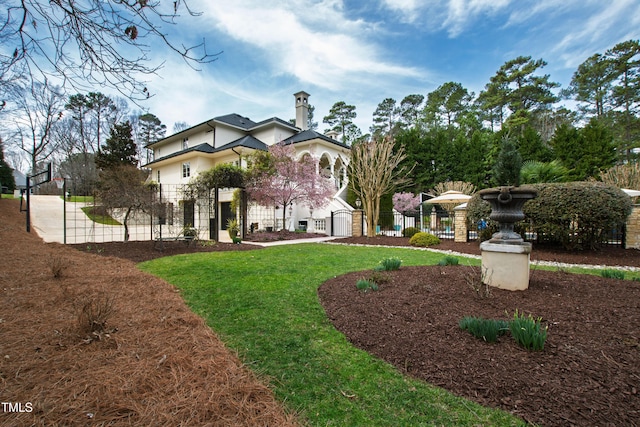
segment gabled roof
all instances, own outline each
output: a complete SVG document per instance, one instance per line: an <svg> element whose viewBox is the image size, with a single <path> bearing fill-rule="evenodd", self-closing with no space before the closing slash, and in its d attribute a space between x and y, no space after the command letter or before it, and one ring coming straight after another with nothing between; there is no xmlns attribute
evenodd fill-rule
<svg viewBox="0 0 640 427"><path fill-rule="evenodd" d="M328 137L318 132L311 130L306 130L299 133L288 138L283 141L285 145L298 143L314 139L320 139L326 142L328 142L343 148L350 148L349 146L337 140Z"/></svg>
<svg viewBox="0 0 640 427"><path fill-rule="evenodd" d="M249 130L257 124L247 117L245 117L235 113L217 117L212 120L219 122L227 124L234 127L240 128L244 130Z"/></svg>
<svg viewBox="0 0 640 427"><path fill-rule="evenodd" d="M218 152L230 149L237 147L245 147L257 150L267 151L268 149L267 145L253 136L249 135L239 139L226 144L214 150L214 152Z"/></svg>
<svg viewBox="0 0 640 427"><path fill-rule="evenodd" d="M158 162L179 156L191 152L199 152L209 154L218 153L238 147L244 147L256 150L268 151L268 147L266 144L252 136L248 135L217 148L213 148L209 143L203 143L196 146L185 149L154 160L146 165L144 166L152 165Z"/></svg>

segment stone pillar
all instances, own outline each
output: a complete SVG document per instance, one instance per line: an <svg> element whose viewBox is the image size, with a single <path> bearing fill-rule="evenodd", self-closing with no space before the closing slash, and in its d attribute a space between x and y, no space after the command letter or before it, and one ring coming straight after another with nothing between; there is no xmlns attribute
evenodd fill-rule
<svg viewBox="0 0 640 427"><path fill-rule="evenodd" d="M354 210L352 213L352 236L355 237L361 237L363 234L363 229L362 231L363 225L363 210Z"/></svg>
<svg viewBox="0 0 640 427"><path fill-rule="evenodd" d="M625 249L640 249L640 205L634 205L631 213L627 219L626 226L626 236Z"/></svg>
<svg viewBox="0 0 640 427"><path fill-rule="evenodd" d="M467 242L467 211L466 206L462 205L454 208L454 242Z"/></svg>

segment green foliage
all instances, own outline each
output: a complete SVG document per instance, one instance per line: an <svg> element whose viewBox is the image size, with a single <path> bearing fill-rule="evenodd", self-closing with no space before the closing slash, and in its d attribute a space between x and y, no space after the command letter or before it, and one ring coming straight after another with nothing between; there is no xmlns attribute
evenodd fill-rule
<svg viewBox="0 0 640 427"><path fill-rule="evenodd" d="M601 183L593 182L569 182L532 185L538 192L538 197L524 204L524 214L531 219L534 230L538 233L538 240L562 245L566 249L598 249L611 230L624 224L631 211L632 206L630 198L618 188Z"/></svg>
<svg viewBox="0 0 640 427"><path fill-rule="evenodd" d="M590 177L597 177L600 172L613 166L615 162L615 149L611 132L607 130L602 121L593 118L583 129L577 129L565 124L558 127L551 142L556 158L569 169L571 179L576 180L583 180Z"/></svg>
<svg viewBox="0 0 640 427"><path fill-rule="evenodd" d="M520 171L522 164L522 158L514 142L509 137L504 137L500 145L500 150L497 158L492 170L493 175L492 179L495 185L500 186L506 186L508 185L515 186L519 185L520 179Z"/></svg>
<svg viewBox="0 0 640 427"><path fill-rule="evenodd" d="M377 291L379 288L377 283L376 282L365 279L359 279L356 284L356 288L364 292L373 291Z"/></svg>
<svg viewBox="0 0 640 427"><path fill-rule="evenodd" d="M498 338L506 333L509 329L509 323L503 320L487 319L477 317L465 316L459 323L459 327L470 332L475 337L491 343L497 342Z"/></svg>
<svg viewBox="0 0 640 427"><path fill-rule="evenodd" d="M562 182L566 181L570 171L557 160L554 160L550 162L531 161L524 162L520 172L520 178L521 184L549 183L554 182Z"/></svg>
<svg viewBox="0 0 640 427"><path fill-rule="evenodd" d="M418 232L411 238L409 243L414 246L422 247L426 247L439 244L441 240L436 236L432 234L424 232Z"/></svg>
<svg viewBox="0 0 640 427"><path fill-rule="evenodd" d="M376 270L381 271L392 271L399 270L400 267L402 262L399 258L395 257L390 257L392 258L387 258L382 260L378 266L377 265Z"/></svg>
<svg viewBox="0 0 640 427"><path fill-rule="evenodd" d="M0 137L0 187L6 187L8 191L12 192L15 188L15 180L13 174L13 170L4 159L4 148L3 143Z"/></svg>
<svg viewBox="0 0 640 427"><path fill-rule="evenodd" d="M420 231L417 227L408 227L404 229L403 229L402 233L404 237L412 238L410 237L412 237Z"/></svg>
<svg viewBox="0 0 640 427"><path fill-rule="evenodd" d="M216 187L221 188L242 188L245 184L245 171L240 167L230 164L219 164L210 169L199 174L194 181L195 185L204 189L212 189Z"/></svg>
<svg viewBox="0 0 640 427"><path fill-rule="evenodd" d="M446 266L451 265L456 266L454 265L459 265L459 260L458 258L454 256L449 255L447 256L446 256L438 262L439 267L440 266Z"/></svg>
<svg viewBox="0 0 640 427"><path fill-rule="evenodd" d="M601 277L605 278L609 278L616 279L624 280L625 276L625 272L620 270L610 269L605 269L600 272Z"/></svg>
<svg viewBox="0 0 640 427"><path fill-rule="evenodd" d="M528 350L539 351L543 350L547 335L547 327L542 328L540 324L541 318L534 319L530 313L527 317L522 313L520 315L516 309L513 319L509 324L509 328L512 336L518 344Z"/></svg>
<svg viewBox="0 0 640 427"><path fill-rule="evenodd" d="M137 165L137 148L132 136L132 127L130 122L128 121L121 124L116 124L111 128L109 137L106 141L106 144L102 145L102 151L96 154L95 159L95 163L98 168L102 170L109 169L124 165Z"/></svg>

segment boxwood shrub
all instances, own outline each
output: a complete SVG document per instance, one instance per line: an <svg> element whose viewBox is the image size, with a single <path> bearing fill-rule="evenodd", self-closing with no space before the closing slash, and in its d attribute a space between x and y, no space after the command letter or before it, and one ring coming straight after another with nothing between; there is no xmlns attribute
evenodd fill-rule
<svg viewBox="0 0 640 427"><path fill-rule="evenodd" d="M418 232L409 240L410 244L414 246L422 247L426 247L439 244L441 240L436 236L432 234L423 232Z"/></svg>
<svg viewBox="0 0 640 427"><path fill-rule="evenodd" d="M598 182L572 182L568 183L560 183L538 184L533 186L538 190L538 197L525 204L524 209L525 214L532 222L534 230L538 235L538 241L542 241L560 244L566 249L598 249L613 229L623 227L632 208L631 199L622 191L614 186Z"/></svg>

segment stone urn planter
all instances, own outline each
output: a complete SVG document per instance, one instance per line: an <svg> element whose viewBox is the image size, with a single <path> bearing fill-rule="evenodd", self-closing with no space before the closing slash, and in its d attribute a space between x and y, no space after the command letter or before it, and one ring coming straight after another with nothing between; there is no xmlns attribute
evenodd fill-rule
<svg viewBox="0 0 640 427"><path fill-rule="evenodd" d="M479 192L480 197L490 203L492 210L489 218L499 223L499 231L493 234L491 239L481 243L480 247L482 254L482 277L483 283L494 287L511 290L524 290L528 288L529 278L531 243L525 242L522 237L514 231L514 224L524 219L523 207L526 201L533 199L537 196L536 190L528 187L501 187L486 189Z"/></svg>
<svg viewBox="0 0 640 427"><path fill-rule="evenodd" d="M479 191L479 194L482 199L490 203L492 210L489 218L499 223L499 231L493 235L489 242L510 244L517 243L522 243L524 238L514 231L514 224L524 219L523 207L526 202L536 197L538 192L534 189L529 187L504 187L491 188Z"/></svg>

